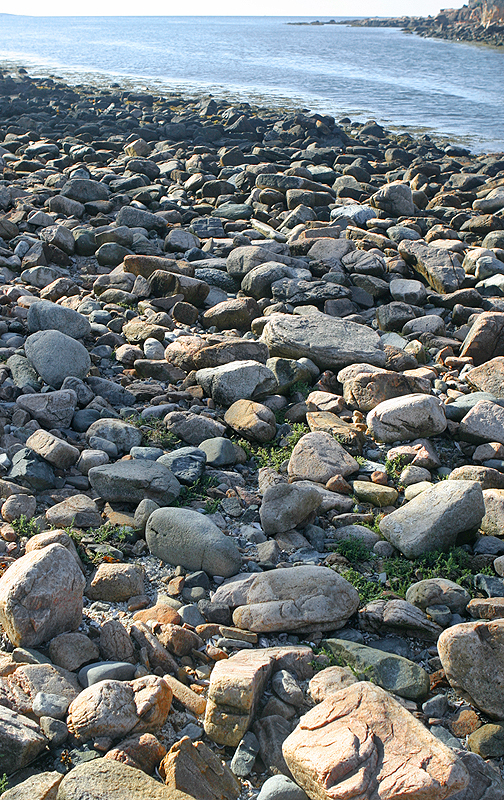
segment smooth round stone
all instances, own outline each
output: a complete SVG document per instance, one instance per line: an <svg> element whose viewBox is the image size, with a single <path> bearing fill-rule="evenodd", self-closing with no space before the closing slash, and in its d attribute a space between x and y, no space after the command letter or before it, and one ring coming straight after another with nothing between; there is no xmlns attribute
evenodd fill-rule
<svg viewBox="0 0 504 800"><path fill-rule="evenodd" d="M104 451L110 458L115 459L118 455L118 451L116 446L113 442L97 436L91 436L89 439L89 445L91 449Z"/></svg>
<svg viewBox="0 0 504 800"><path fill-rule="evenodd" d="M38 717L46 716L56 719L62 719L65 715L70 702L66 697L51 693L39 692L34 697L32 708L34 714Z"/></svg>
<svg viewBox="0 0 504 800"><path fill-rule="evenodd" d="M143 347L144 353L146 359L159 360L164 360L164 355L165 347L156 339L149 338L145 340Z"/></svg>
<svg viewBox="0 0 504 800"><path fill-rule="evenodd" d="M135 459L140 459L156 461L164 454L163 448L134 446L130 451L130 455Z"/></svg>
<svg viewBox="0 0 504 800"><path fill-rule="evenodd" d="M236 461L236 452L231 440L221 437L216 437L202 441L198 447L206 454L207 464L214 467L223 466L234 465Z"/></svg>
<svg viewBox="0 0 504 800"><path fill-rule="evenodd" d="M93 422L97 421L100 417L100 413L94 409L79 409L74 414L72 421L72 428L78 432L85 432Z"/></svg>
<svg viewBox="0 0 504 800"><path fill-rule="evenodd" d="M430 482L426 481L422 481L406 487L404 494L406 500L409 501L413 499L420 494L434 485Z"/></svg>
<svg viewBox="0 0 504 800"><path fill-rule="evenodd" d="M437 605L433 606L427 606L425 611L430 618L436 623L442 627L447 627L450 625L452 617L452 613L448 606L444 605Z"/></svg>
<svg viewBox="0 0 504 800"><path fill-rule="evenodd" d="M258 796L257 800L309 800L304 791L292 780L286 776L282 775L275 775L265 781Z"/></svg>
<svg viewBox="0 0 504 800"><path fill-rule="evenodd" d="M85 688L104 680L112 680L127 681L132 679L136 670L136 666L126 662L105 662L97 662L84 667L78 672L78 678L81 685Z"/></svg>

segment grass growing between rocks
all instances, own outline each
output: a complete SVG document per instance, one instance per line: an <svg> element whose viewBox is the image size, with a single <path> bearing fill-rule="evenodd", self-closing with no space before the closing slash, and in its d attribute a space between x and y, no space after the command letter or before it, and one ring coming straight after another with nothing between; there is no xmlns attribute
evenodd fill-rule
<svg viewBox="0 0 504 800"><path fill-rule="evenodd" d="M204 476L190 486L182 486L179 497L170 504L174 507L185 507L189 505L194 501L206 501L205 509L205 513L215 513L218 508L220 500L217 498L208 498L208 489L217 486L219 482L214 476Z"/></svg>
<svg viewBox="0 0 504 800"><path fill-rule="evenodd" d="M127 419L128 423L136 427L142 432L143 436L142 444L145 446L159 447L166 450L172 450L177 448L183 446L182 442L171 432L167 430L163 420L159 418L148 418L147 420L139 416L132 416Z"/></svg>
<svg viewBox="0 0 504 800"><path fill-rule="evenodd" d="M8 782L7 775L4 773L0 778L0 795L1 795L7 791L8 787Z"/></svg>
<svg viewBox="0 0 504 800"><path fill-rule="evenodd" d="M289 460L293 450L296 445L303 436L310 432L308 426L303 423L294 423L292 426L292 432L282 439L282 444L274 442L258 445L244 439L237 440L237 444L244 450L249 460L253 458L256 463L258 468L265 467L270 467L279 472L284 461Z"/></svg>
<svg viewBox="0 0 504 800"><path fill-rule="evenodd" d="M30 538L40 533L40 530L34 518L28 518L24 515L21 515L18 519L14 520L10 523L12 527L18 536L23 537Z"/></svg>
<svg viewBox="0 0 504 800"><path fill-rule="evenodd" d="M340 571L341 575L357 589L362 606L383 596L385 592L392 590L398 597L405 598L407 590L412 584L424 579L441 578L450 580L464 587L470 594L474 594L473 577L477 574L495 575L492 566L474 568L471 555L462 547L456 548L450 552L436 551L419 556L412 561L402 556L385 559L380 563L380 571L387 573L388 587L378 581L378 575L367 574L359 568L363 563L377 560L376 556L368 550L360 540L343 540L335 545L334 550L351 562L351 567Z"/></svg>

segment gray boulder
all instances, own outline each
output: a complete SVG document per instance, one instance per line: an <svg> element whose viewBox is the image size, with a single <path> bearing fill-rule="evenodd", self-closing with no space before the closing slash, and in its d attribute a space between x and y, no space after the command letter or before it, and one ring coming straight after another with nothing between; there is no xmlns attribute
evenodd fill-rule
<svg viewBox="0 0 504 800"><path fill-rule="evenodd" d="M408 441L441 433L446 429L447 423L443 406L437 398L431 395L415 394L410 394L399 397L391 398L380 403L367 414L367 423L372 435L376 440L384 442Z"/></svg>
<svg viewBox="0 0 504 800"><path fill-rule="evenodd" d="M151 499L163 506L171 503L180 493L180 485L168 468L157 462L152 462L144 460L131 460L102 465L91 468L88 473L88 477L93 490L99 494L104 500L111 502L122 502L132 504L138 504L144 499Z"/></svg>
<svg viewBox="0 0 504 800"><path fill-rule="evenodd" d="M192 571L203 570L211 575L230 577L239 571L242 561L239 551L233 539L224 535L213 522L198 512L182 508L162 508L152 512L147 524L145 537L150 551L153 555L170 564L182 566Z"/></svg>
<svg viewBox="0 0 504 800"><path fill-rule="evenodd" d="M34 333L28 337L24 345L27 358L40 377L50 386L59 389L64 380L68 376L83 378L89 372L91 361L88 352L82 344L71 337L57 330L45 330Z"/></svg>
<svg viewBox="0 0 504 800"><path fill-rule="evenodd" d="M265 365L255 361L236 361L216 367L198 370L195 377L196 381L203 389L216 403L228 407L238 400L243 399L254 399L272 393L276 390L277 384L275 376Z"/></svg>
<svg viewBox="0 0 504 800"><path fill-rule="evenodd" d="M309 316L271 315L264 329L261 339L269 347L270 355L296 359L304 357L310 358L320 369L338 370L347 365L360 362L365 362L384 368L386 361L386 356L378 334L369 327L319 313L315 313Z"/></svg>
<svg viewBox="0 0 504 800"><path fill-rule="evenodd" d="M137 447L141 444L142 438L142 432L136 427L121 420L107 418L97 420L90 425L86 433L88 440L94 437L101 438L113 443L116 447L118 452L122 452L129 453L132 447Z"/></svg>
<svg viewBox="0 0 504 800"><path fill-rule="evenodd" d="M46 300L42 300L36 303L32 303L29 308L27 318L27 324L29 332L35 332L43 330L57 330L75 339L78 339L88 335L91 331L91 327L87 318L83 315L74 310Z"/></svg>
<svg viewBox="0 0 504 800"><path fill-rule="evenodd" d="M434 485L417 496L412 500L383 518L380 524L380 531L385 538L409 559L435 550L448 550L454 545L459 534L477 529L485 513L484 499L480 484L475 481L451 481L447 480Z"/></svg>

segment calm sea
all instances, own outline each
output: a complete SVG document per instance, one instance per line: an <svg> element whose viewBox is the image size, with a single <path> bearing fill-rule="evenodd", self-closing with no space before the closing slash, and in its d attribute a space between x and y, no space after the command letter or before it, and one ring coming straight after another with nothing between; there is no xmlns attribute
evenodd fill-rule
<svg viewBox="0 0 504 800"><path fill-rule="evenodd" d="M27 17L0 15L0 63L22 65L35 75L54 74L73 82L124 82L158 91L175 91L193 95L200 92L291 108L307 108L363 121L372 118L390 127L406 128L411 132L427 131L471 146L474 151L504 151L504 52L485 47L410 36L395 29L352 28L347 26L290 26L285 23L301 18L263 17Z"/></svg>

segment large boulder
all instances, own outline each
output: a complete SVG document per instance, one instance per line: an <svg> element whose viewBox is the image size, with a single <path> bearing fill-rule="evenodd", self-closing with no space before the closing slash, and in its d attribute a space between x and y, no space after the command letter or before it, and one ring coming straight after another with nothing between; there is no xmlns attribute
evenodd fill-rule
<svg viewBox="0 0 504 800"><path fill-rule="evenodd" d="M408 441L423 437L429 437L441 433L446 429L447 423L442 404L436 397L422 394L411 394L390 399L380 403L367 414L367 425L375 439L383 442Z"/></svg>
<svg viewBox="0 0 504 800"><path fill-rule="evenodd" d="M456 255L442 248L429 245L423 240L414 241L404 240L399 243L398 249L401 257L426 279L431 287L439 293L451 293L457 291L461 286L465 278L465 271L459 264Z"/></svg>
<svg viewBox="0 0 504 800"><path fill-rule="evenodd" d="M210 574L228 577L237 573L241 565L241 557L233 539L224 535L214 523L203 515L195 511L183 508L162 508L153 512L148 519L145 536L150 552L162 561L191 570L203 570Z"/></svg>
<svg viewBox="0 0 504 800"><path fill-rule="evenodd" d="M45 330L57 330L75 339L78 339L88 335L92 331L88 318L74 310L46 300L42 300L36 303L32 303L29 308L27 318L27 324L29 332L35 332Z"/></svg>
<svg viewBox="0 0 504 800"><path fill-rule="evenodd" d="M308 792L312 800L331 800L350 797L360 800L444 800L469 784L469 773L453 750L440 742L425 726L382 689L367 682L358 682L327 698L302 717L297 727L284 742L282 749L287 765L297 783Z"/></svg>
<svg viewBox="0 0 504 800"><path fill-rule="evenodd" d="M358 471L360 465L347 452L335 438L326 432L311 432L302 437L293 449L288 466L288 473L291 478L315 481L322 484L326 484L328 480L336 475L346 476Z"/></svg>
<svg viewBox="0 0 504 800"><path fill-rule="evenodd" d="M112 502L121 502L133 504L138 504L144 499L154 500L160 505L167 505L180 495L180 484L169 469L158 462L147 461L143 459L134 459L129 461L123 461L92 467L88 473L88 478L93 489L105 500Z"/></svg>
<svg viewBox="0 0 504 800"><path fill-rule="evenodd" d="M260 633L291 631L301 633L317 630L334 630L342 627L357 609L360 598L353 586L336 572L326 567L312 566L300 566L295 569L281 568L236 580L219 587L212 600L234 608L233 622L236 627Z"/></svg>
<svg viewBox="0 0 504 800"><path fill-rule="evenodd" d="M321 504L323 498L314 486L290 484L282 482L268 487L265 491L260 509L261 524L265 533L271 535L285 532L291 530L309 518L313 512L317 510Z"/></svg>
<svg viewBox="0 0 504 800"><path fill-rule="evenodd" d="M8 569L0 579L0 620L9 639L14 646L34 647L65 631L76 630L81 623L85 580L74 556L62 545L56 543L39 550L35 550L16 560Z"/></svg>
<svg viewBox="0 0 504 800"><path fill-rule="evenodd" d="M408 558L414 558L425 553L437 550L449 550L455 543L460 534L477 529L485 513L484 499L480 484L476 481L451 481L447 480L434 485L417 496L412 500L384 517L380 523L380 531L385 538Z"/></svg>
<svg viewBox="0 0 504 800"><path fill-rule="evenodd" d="M24 347L27 358L40 377L50 386L59 389L65 378L69 376L83 379L87 374L91 365L89 353L81 343L58 330L43 330L32 334L26 339Z"/></svg>
<svg viewBox="0 0 504 800"><path fill-rule="evenodd" d="M454 625L443 631L438 641L439 656L449 682L453 688L492 719L504 720L504 620L486 621L481 620Z"/></svg>
<svg viewBox="0 0 504 800"><path fill-rule="evenodd" d="M367 362L384 368L386 361L386 356L378 334L369 327L320 313L314 313L309 316L271 315L265 325L261 339L268 346L271 356L276 356L295 359L308 357L321 369L337 370L352 363Z"/></svg>

